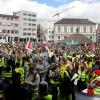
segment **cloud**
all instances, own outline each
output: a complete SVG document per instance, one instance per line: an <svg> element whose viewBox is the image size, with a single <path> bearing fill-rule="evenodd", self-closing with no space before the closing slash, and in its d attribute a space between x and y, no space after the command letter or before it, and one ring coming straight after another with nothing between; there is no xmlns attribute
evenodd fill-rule
<svg viewBox="0 0 100 100"><path fill-rule="evenodd" d="M78 0L83 2L88 2L89 4L89 2L93 3L96 2L100 2L100 0ZM76 1L77 1L77 0L76 0Z"/></svg>
<svg viewBox="0 0 100 100"><path fill-rule="evenodd" d="M94 21L99 22L100 22L100 11L96 9L100 9L100 2L96 3L85 3L84 1L84 3L80 1L76 1L71 3L70 2L69 6L74 6L76 7L72 9L63 13L62 12L62 17L78 18L87 18Z"/></svg>
<svg viewBox="0 0 100 100"><path fill-rule="evenodd" d="M60 11L64 9L67 9L69 7L74 6L76 7L69 10L66 10L58 16L61 18L87 18L93 21L100 22L100 2L90 3L86 3L85 1L87 0L76 1L75 0L72 2L68 3L56 8L49 6L45 4L38 3L37 1L21 0L0 0L0 13L7 14L12 14L14 12L21 10L25 10L30 11L37 12L38 18L51 19L56 19L57 17L52 18L54 17L52 17L55 13ZM91 0L88 0L89 1Z"/></svg>

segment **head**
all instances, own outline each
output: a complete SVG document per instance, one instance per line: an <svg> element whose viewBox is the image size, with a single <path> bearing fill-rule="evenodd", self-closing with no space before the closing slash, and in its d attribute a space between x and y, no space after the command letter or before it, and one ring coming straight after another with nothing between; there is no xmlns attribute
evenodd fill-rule
<svg viewBox="0 0 100 100"><path fill-rule="evenodd" d="M54 70L59 66L55 63L51 63L51 69Z"/></svg>
<svg viewBox="0 0 100 100"><path fill-rule="evenodd" d="M38 58L38 63L40 63L41 64L43 60L42 58Z"/></svg>
<svg viewBox="0 0 100 100"><path fill-rule="evenodd" d="M29 71L32 73L34 73L35 69L35 64L34 63L30 63L29 66Z"/></svg>
<svg viewBox="0 0 100 100"><path fill-rule="evenodd" d="M74 68L73 67L72 65L68 65L67 70L70 71Z"/></svg>
<svg viewBox="0 0 100 100"><path fill-rule="evenodd" d="M21 74L19 73L14 73L12 77L12 80L13 84L18 85L22 84L21 83Z"/></svg>
<svg viewBox="0 0 100 100"><path fill-rule="evenodd" d="M48 83L46 81L42 81L39 85L39 94L41 95L45 95L43 96L47 95L48 91Z"/></svg>

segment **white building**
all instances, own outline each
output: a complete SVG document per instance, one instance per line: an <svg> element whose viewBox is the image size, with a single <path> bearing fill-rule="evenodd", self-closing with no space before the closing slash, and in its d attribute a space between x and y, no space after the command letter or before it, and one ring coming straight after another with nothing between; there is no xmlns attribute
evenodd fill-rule
<svg viewBox="0 0 100 100"><path fill-rule="evenodd" d="M96 34L96 42L99 43L100 43L100 24L98 24Z"/></svg>
<svg viewBox="0 0 100 100"><path fill-rule="evenodd" d="M67 39L65 38L72 34L83 34L87 37L94 41L96 41L96 23L93 22L88 20L89 19L62 19L58 21L54 24L54 41L57 41Z"/></svg>
<svg viewBox="0 0 100 100"><path fill-rule="evenodd" d="M52 37L54 33L54 21L51 21L42 19L38 19L37 22L37 32L38 40L47 41L52 41Z"/></svg>
<svg viewBox="0 0 100 100"><path fill-rule="evenodd" d="M33 39L37 39L37 14L35 12L23 11L19 11L15 13L14 14L14 15L19 16L19 37L20 41L26 41L30 38Z"/></svg>
<svg viewBox="0 0 100 100"><path fill-rule="evenodd" d="M19 17L18 16L10 15L0 14L0 42L6 41L6 42L14 40L12 41L18 41L18 32L19 34L18 27L19 26L18 19Z"/></svg>

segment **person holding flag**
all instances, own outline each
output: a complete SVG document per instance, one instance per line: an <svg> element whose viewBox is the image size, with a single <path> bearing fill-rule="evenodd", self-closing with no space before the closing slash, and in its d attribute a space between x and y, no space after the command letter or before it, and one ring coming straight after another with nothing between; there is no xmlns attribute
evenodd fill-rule
<svg viewBox="0 0 100 100"><path fill-rule="evenodd" d="M30 39L30 37L26 45L26 49L30 52L34 51L33 50L32 46L33 48L32 43Z"/></svg>

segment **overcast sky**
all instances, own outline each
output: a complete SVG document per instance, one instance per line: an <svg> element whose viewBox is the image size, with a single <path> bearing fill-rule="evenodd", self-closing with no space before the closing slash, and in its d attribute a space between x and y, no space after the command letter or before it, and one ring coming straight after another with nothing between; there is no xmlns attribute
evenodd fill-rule
<svg viewBox="0 0 100 100"><path fill-rule="evenodd" d="M5 14L12 14L14 12L21 10L25 10L30 11L37 12L38 18L49 19L54 19L59 18L57 19L66 18L87 18L93 21L95 21L99 23L100 23L100 0L0 0L0 13ZM65 11L62 13L57 17L51 17L57 12L61 12L63 10ZM75 7L69 10L66 9L68 9L73 6Z"/></svg>

